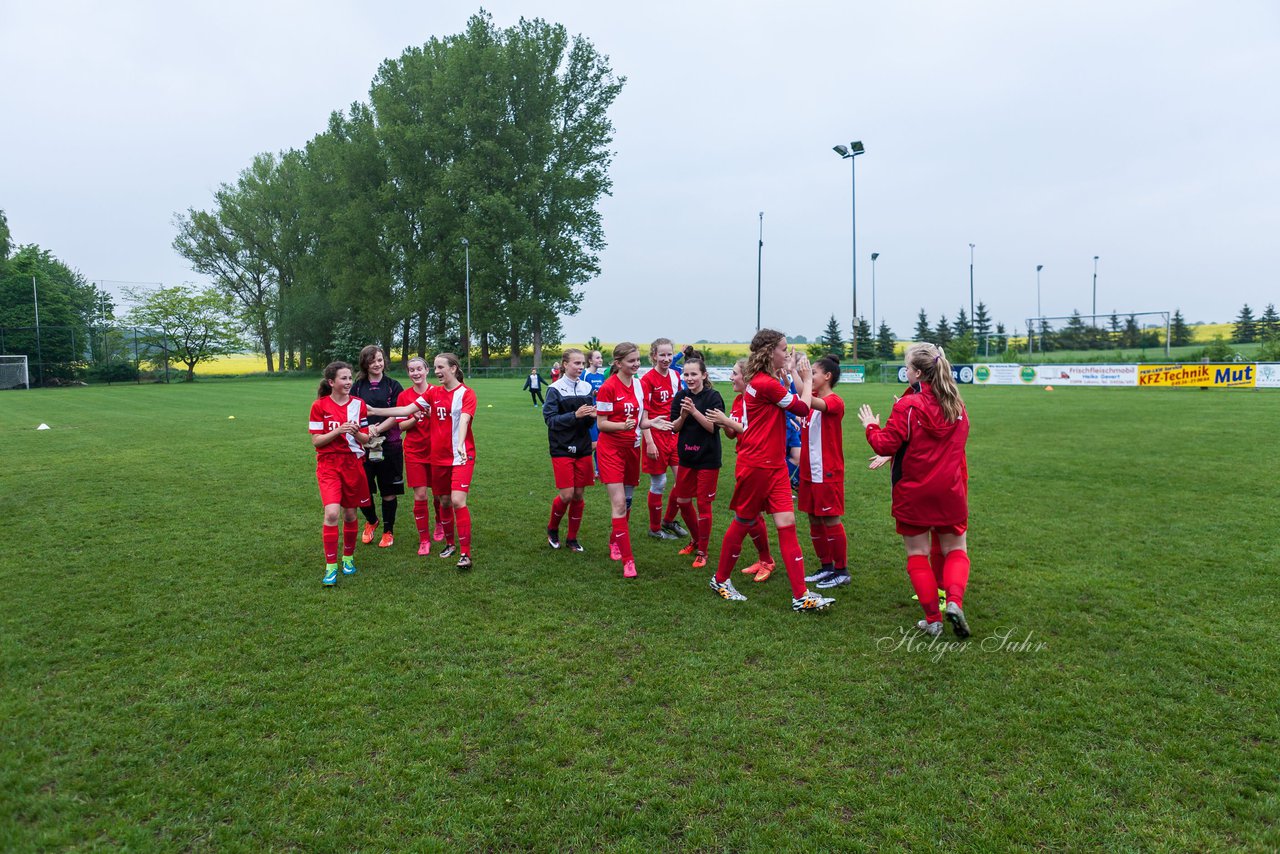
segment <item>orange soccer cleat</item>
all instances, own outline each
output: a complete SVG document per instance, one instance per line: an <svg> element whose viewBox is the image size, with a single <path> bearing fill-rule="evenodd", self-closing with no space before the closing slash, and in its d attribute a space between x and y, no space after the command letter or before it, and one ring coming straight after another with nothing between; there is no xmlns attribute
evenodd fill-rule
<svg viewBox="0 0 1280 854"><path fill-rule="evenodd" d="M374 533L381 522L375 522L369 523L365 523L361 537L361 542L365 544L371 543L374 537Z"/></svg>
<svg viewBox="0 0 1280 854"><path fill-rule="evenodd" d="M695 543L691 542L677 552L679 555L686 556L695 553L696 549Z"/></svg>
<svg viewBox="0 0 1280 854"><path fill-rule="evenodd" d="M695 557L692 563L692 568L704 568L707 564L707 557L706 553L698 552Z"/></svg>
<svg viewBox="0 0 1280 854"><path fill-rule="evenodd" d="M761 562L758 569L754 574L754 582L761 583L767 581L770 577L775 568L774 562Z"/></svg>
<svg viewBox="0 0 1280 854"><path fill-rule="evenodd" d="M384 532L378 544L378 548L388 548L394 544L394 535L390 532Z"/></svg>

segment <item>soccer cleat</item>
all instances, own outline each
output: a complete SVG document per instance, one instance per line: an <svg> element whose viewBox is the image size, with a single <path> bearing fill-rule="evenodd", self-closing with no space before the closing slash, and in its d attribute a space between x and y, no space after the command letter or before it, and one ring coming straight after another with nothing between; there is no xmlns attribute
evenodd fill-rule
<svg viewBox="0 0 1280 854"><path fill-rule="evenodd" d="M833 565L827 564L822 566L816 573L806 576L804 580L807 583L813 583L825 579L826 576L835 572Z"/></svg>
<svg viewBox="0 0 1280 854"><path fill-rule="evenodd" d="M547 541L551 548L555 549L559 549L561 545L559 538L559 533L557 529L547 528Z"/></svg>
<svg viewBox="0 0 1280 854"><path fill-rule="evenodd" d="M634 560L629 560L623 563L623 578L635 578L637 574L636 566Z"/></svg>
<svg viewBox="0 0 1280 854"><path fill-rule="evenodd" d="M947 602L946 594L945 590L938 589L939 610L945 609ZM918 595L912 595L911 599L917 601L919 599Z"/></svg>
<svg viewBox="0 0 1280 854"><path fill-rule="evenodd" d="M344 575L352 575L356 573L357 569L354 563L353 557L343 556L341 570Z"/></svg>
<svg viewBox="0 0 1280 854"><path fill-rule="evenodd" d="M420 542L417 552L419 556L430 556L431 542L429 539L425 539Z"/></svg>
<svg viewBox="0 0 1280 854"><path fill-rule="evenodd" d="M621 561L622 557L620 547L617 543L610 541L610 559L614 561Z"/></svg>
<svg viewBox="0 0 1280 854"><path fill-rule="evenodd" d="M851 578L849 572L839 572L833 571L829 576L817 582L815 586L819 589L831 589L850 584Z"/></svg>
<svg viewBox="0 0 1280 854"><path fill-rule="evenodd" d="M322 583L327 586L333 586L337 584L338 578L338 564L330 564L326 566L326 571L323 577Z"/></svg>
<svg viewBox="0 0 1280 854"><path fill-rule="evenodd" d="M941 636L943 629L943 625L941 621L934 622L930 623L925 620L919 620L916 625L917 629L926 635L933 638Z"/></svg>
<svg viewBox="0 0 1280 854"><path fill-rule="evenodd" d="M374 536L374 534L380 523L376 521L371 523L367 522L365 523L361 537L361 542L365 544L371 543Z"/></svg>
<svg viewBox="0 0 1280 854"><path fill-rule="evenodd" d="M688 530L683 527L678 521L674 520L662 523L661 529L673 535L673 538L685 538L690 536Z"/></svg>
<svg viewBox="0 0 1280 854"><path fill-rule="evenodd" d="M568 539L565 544L569 551L581 553L585 551L581 544L575 539Z"/></svg>
<svg viewBox="0 0 1280 854"><path fill-rule="evenodd" d="M469 554L464 553L460 557L456 565L458 569L468 569L472 568L472 560Z"/></svg>
<svg viewBox="0 0 1280 854"><path fill-rule="evenodd" d="M954 601L947 603L945 610L946 619L951 622L955 635L959 638L964 639L970 636L970 631L965 617L961 608Z"/></svg>
<svg viewBox="0 0 1280 854"><path fill-rule="evenodd" d="M696 553L696 546L692 541L678 551L679 555L685 556Z"/></svg>
<svg viewBox="0 0 1280 854"><path fill-rule="evenodd" d="M692 564L692 568L702 568L706 566L707 562L707 554L699 551L695 557Z"/></svg>
<svg viewBox="0 0 1280 854"><path fill-rule="evenodd" d="M437 542L442 542L445 538L444 528L442 522L437 522L433 534L432 539Z"/></svg>
<svg viewBox="0 0 1280 854"><path fill-rule="evenodd" d="M394 535L390 532L384 532L378 544L378 548L386 548L391 547L394 543Z"/></svg>
<svg viewBox="0 0 1280 854"><path fill-rule="evenodd" d="M760 567L754 575L754 581L758 583L766 582L771 577L776 565L772 562L761 562Z"/></svg>
<svg viewBox="0 0 1280 854"><path fill-rule="evenodd" d="M747 597L738 591L732 584L731 580L727 579L724 583L717 582L715 576L712 576L709 583L710 588L723 598L730 601L746 601Z"/></svg>
<svg viewBox="0 0 1280 854"><path fill-rule="evenodd" d="M678 539L678 537L664 528L661 528L657 530L648 530L648 537L661 540L671 540Z"/></svg>
<svg viewBox="0 0 1280 854"><path fill-rule="evenodd" d="M833 598L824 597L811 591L806 590L804 596L792 599L792 609L797 612L809 612L823 610L836 602Z"/></svg>
<svg viewBox="0 0 1280 854"><path fill-rule="evenodd" d="M440 558L445 559L452 557L456 552L457 550L455 545L450 543L445 546L440 553Z"/></svg>

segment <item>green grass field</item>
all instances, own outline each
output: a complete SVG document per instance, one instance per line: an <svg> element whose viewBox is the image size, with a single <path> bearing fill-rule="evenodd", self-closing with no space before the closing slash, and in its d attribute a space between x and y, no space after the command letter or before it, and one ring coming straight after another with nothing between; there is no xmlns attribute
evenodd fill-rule
<svg viewBox="0 0 1280 854"><path fill-rule="evenodd" d="M848 525L855 582L824 615L792 614L785 579L739 584L751 601L724 603L668 544L636 538L640 578L625 583L604 549L607 512L603 489L591 489L583 531L587 555L551 552L541 537L552 492L542 423L513 381L480 383L473 572L415 554L411 515L403 510L394 549L359 548L360 573L324 590L313 453L304 427L313 381L233 382L4 393L0 504L8 520L0 613L0 849L262 850L543 849L1083 849L1272 849L1280 846L1277 761L1280 733L1280 558L1275 515L1280 394L1189 390L966 388L974 428L970 442L972 578L965 607L975 634L968 646L903 644L901 632L919 619L888 510L888 473L857 466L868 453L852 416L846 425ZM886 415L894 386L842 387ZM727 521L731 452L717 505L717 537Z"/></svg>

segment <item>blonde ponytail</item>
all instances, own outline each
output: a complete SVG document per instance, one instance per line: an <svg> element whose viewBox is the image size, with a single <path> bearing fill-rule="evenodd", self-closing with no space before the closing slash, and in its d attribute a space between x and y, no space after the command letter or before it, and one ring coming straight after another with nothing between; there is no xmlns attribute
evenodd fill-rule
<svg viewBox="0 0 1280 854"><path fill-rule="evenodd" d="M942 348L929 343L919 342L908 345L905 362L921 373L921 379L929 384L948 421L955 422L964 411L964 403L959 393L950 364Z"/></svg>

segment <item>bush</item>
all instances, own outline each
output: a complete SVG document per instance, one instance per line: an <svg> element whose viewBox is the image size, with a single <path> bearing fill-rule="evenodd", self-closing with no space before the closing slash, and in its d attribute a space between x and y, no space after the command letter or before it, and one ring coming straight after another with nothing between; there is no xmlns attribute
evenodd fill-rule
<svg viewBox="0 0 1280 854"><path fill-rule="evenodd" d="M1280 362L1280 336L1272 336L1264 339L1258 351L1257 360L1263 362Z"/></svg>
<svg viewBox="0 0 1280 854"><path fill-rule="evenodd" d="M1209 344L1203 350L1199 351L1198 358L1202 359L1206 359L1211 362L1222 362L1231 361L1235 355L1229 343L1220 335L1216 335Z"/></svg>
<svg viewBox="0 0 1280 854"><path fill-rule="evenodd" d="M136 382L139 377L139 371L136 365L130 362L119 361L106 363L96 363L90 366L87 371L88 379L95 382L105 382L109 384L116 382Z"/></svg>

